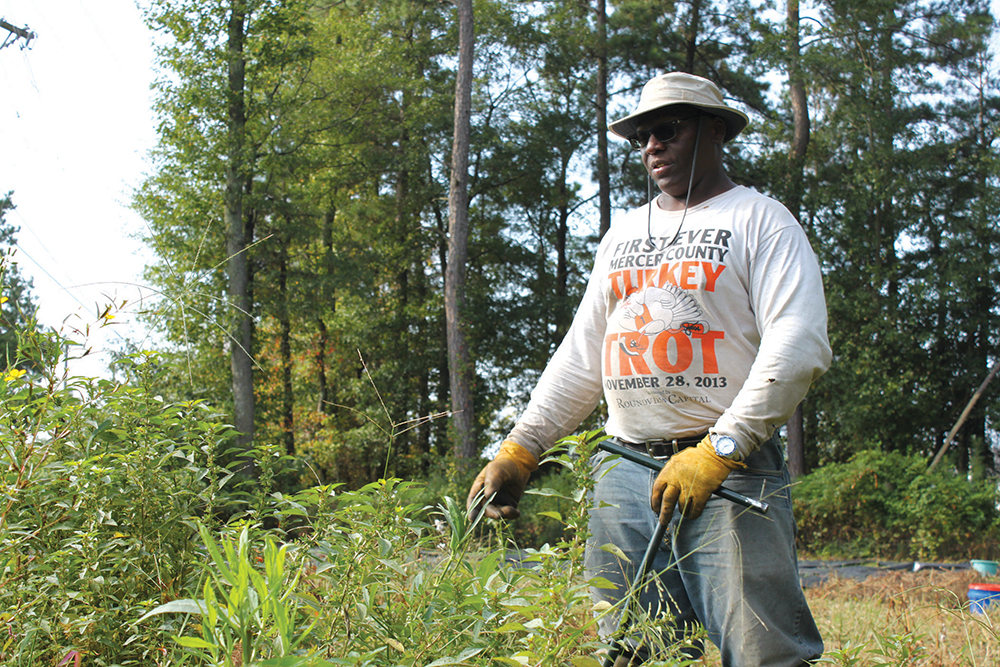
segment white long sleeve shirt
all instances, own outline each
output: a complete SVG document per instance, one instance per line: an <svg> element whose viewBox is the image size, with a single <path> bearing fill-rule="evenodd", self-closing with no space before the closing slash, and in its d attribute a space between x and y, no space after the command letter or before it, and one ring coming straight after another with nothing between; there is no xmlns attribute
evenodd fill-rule
<svg viewBox="0 0 1000 667"><path fill-rule="evenodd" d="M744 457L753 451L789 418L813 381L827 369L832 356L827 336L827 315L819 266L801 226L781 204L752 190L739 186L683 212L666 212L654 204L629 211L616 220L600 244L588 286L572 326L543 373L527 407L509 437L538 457L557 440L573 432L597 405L602 393L607 397L609 417L605 432L631 442L687 436L709 431L734 437Z"/></svg>

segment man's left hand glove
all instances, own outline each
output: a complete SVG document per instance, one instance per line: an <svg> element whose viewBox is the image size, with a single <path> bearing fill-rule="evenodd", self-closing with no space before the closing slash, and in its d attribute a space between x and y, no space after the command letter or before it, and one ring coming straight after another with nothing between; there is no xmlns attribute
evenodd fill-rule
<svg viewBox="0 0 1000 667"><path fill-rule="evenodd" d="M660 523L666 526L671 519L675 507L679 502L684 518L695 519L701 515L712 493L719 488L732 471L739 468L745 468L745 464L724 458L718 455L707 435L697 446L683 450L671 456L658 475L654 483L651 498L651 506L653 511L658 514Z"/></svg>
<svg viewBox="0 0 1000 667"><path fill-rule="evenodd" d="M514 441L508 439L503 442L495 459L485 466L475 479L467 498L467 508L474 517L485 506L485 514L487 518L513 520L520 516L518 504L524 492L531 473L539 466L533 455Z"/></svg>

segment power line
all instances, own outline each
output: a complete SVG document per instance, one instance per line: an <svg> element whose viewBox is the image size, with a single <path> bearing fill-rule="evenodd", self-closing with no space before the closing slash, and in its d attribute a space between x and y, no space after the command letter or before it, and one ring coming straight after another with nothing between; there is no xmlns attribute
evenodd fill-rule
<svg viewBox="0 0 1000 667"><path fill-rule="evenodd" d="M85 304L82 303L71 290L67 288L56 278L40 263L35 259L16 241L14 241L14 246L30 260L47 276L60 288L82 307L86 308Z"/></svg>
<svg viewBox="0 0 1000 667"><path fill-rule="evenodd" d="M38 244L55 263L59 265L58 261L42 240L33 230L31 226L15 206L12 210L15 215L21 220L21 229L26 229L35 239ZM66 274L70 279L72 282L72 277Z"/></svg>

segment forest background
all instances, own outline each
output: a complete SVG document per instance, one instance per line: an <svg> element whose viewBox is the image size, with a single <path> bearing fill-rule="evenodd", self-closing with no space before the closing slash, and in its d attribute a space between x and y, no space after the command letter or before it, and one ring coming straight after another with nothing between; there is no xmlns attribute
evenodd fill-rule
<svg viewBox="0 0 1000 667"><path fill-rule="evenodd" d="M662 70L690 71L713 79L753 119L749 130L729 147L727 165L735 180L778 198L799 217L823 266L835 360L787 428L790 464L796 476L871 449L932 458L995 360L997 290L997 89L987 45L996 27L986 2L819 2L806 5L747 2L476 2L467 177L468 246L456 309L446 309L453 200L456 80L460 65L458 20L451 4L397 1L351 2L234 0L212 4L192 1L146 2L145 21L157 33L159 142L133 205L149 225L148 243L157 256L144 278L163 298L144 315L162 335L164 376L159 391L170 400L203 398L233 415L243 452L257 443L276 443L298 463L299 478L361 486L384 476L423 477L442 469L441 459L470 460L504 436L573 316L596 246L615 211L647 198L644 171L625 143L607 139L606 122L629 111L643 82ZM988 386L948 449L952 469L977 480L996 473L996 388ZM449 318L468 348L465 359L449 358ZM390 415L392 439L371 414ZM452 413L458 392L471 408ZM601 424L601 408L585 427Z"/></svg>

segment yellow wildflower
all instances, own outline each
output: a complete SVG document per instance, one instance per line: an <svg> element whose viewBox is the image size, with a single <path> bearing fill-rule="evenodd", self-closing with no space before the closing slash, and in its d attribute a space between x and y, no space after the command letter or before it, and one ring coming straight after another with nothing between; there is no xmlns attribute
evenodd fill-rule
<svg viewBox="0 0 1000 667"><path fill-rule="evenodd" d="M4 382L10 382L18 379L26 374L26 370L16 369L11 369L7 371L4 377Z"/></svg>

